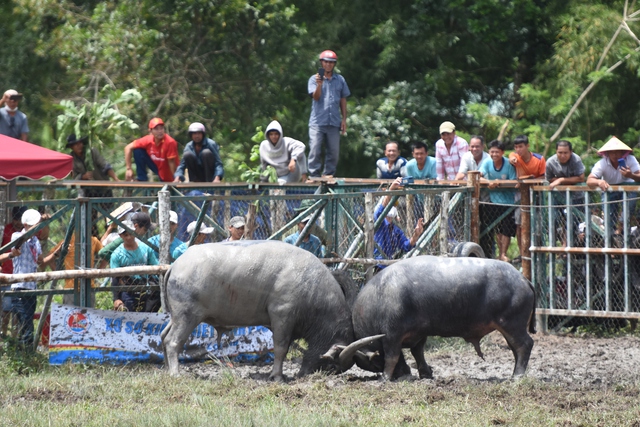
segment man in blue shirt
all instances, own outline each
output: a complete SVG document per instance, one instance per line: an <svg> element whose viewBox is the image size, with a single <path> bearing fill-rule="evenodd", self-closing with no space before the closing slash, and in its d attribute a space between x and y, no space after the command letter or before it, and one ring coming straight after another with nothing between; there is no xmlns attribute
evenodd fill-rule
<svg viewBox="0 0 640 427"><path fill-rule="evenodd" d="M405 176L411 176L415 179L437 179L436 166L436 160L433 156L428 156L428 151L427 146L424 142L418 141L412 144L412 154L413 158L407 162L405 170L406 172Z"/></svg>
<svg viewBox="0 0 640 427"><path fill-rule="evenodd" d="M183 242L175 237L178 226L178 214L174 211L170 211L170 234L171 240L169 250L169 254L171 257L174 252ZM160 233L151 237L148 241L159 249L160 247ZM156 255L159 259L159 254L156 250Z"/></svg>
<svg viewBox="0 0 640 427"><path fill-rule="evenodd" d="M511 189L495 189L500 186L495 180L517 180L517 175L515 169L504 155L504 145L501 141L495 140L490 143L489 155L492 161L484 161L480 166L479 170L482 176L481 182L489 182L489 188L494 190L489 193L490 200L493 205L484 210L487 216L483 223L491 224L506 212L509 208L515 204L515 190ZM516 232L516 227L514 215L509 213L498 223L496 227L499 255L498 259L509 262L509 260L506 254L511 238L515 236Z"/></svg>
<svg viewBox="0 0 640 427"><path fill-rule="evenodd" d="M185 179L185 169L188 169L189 179L190 182L220 182L224 175L223 164L220 157L218 144L213 140L206 137L205 127L202 123L194 122L188 127L188 133L191 140L185 147L180 164L174 174L174 182L183 182Z"/></svg>
<svg viewBox="0 0 640 427"><path fill-rule="evenodd" d="M319 238L309 232L301 242L300 241L299 247L308 251L312 253L317 257L323 257L322 244ZM286 237L284 242L294 245L297 241L302 231L310 219L310 217L306 217L301 220L298 224L298 231L295 233Z"/></svg>
<svg viewBox="0 0 640 427"><path fill-rule="evenodd" d="M337 56L334 51L324 50L319 57L322 67L322 75L318 73L310 77L308 83L308 94L313 98L309 126L310 148L308 160L309 177L319 177L322 164L321 154L323 143L326 143L326 156L323 175L333 176L335 174L339 156L340 133L345 134L346 130L347 105L346 100L350 93L347 83L342 76L334 73L334 69L337 61Z"/></svg>
<svg viewBox="0 0 640 427"><path fill-rule="evenodd" d="M397 209L394 206L388 211L386 216L379 228L374 232L374 240L376 244L374 248L374 259L394 259L396 252L400 251L407 252L414 247L423 230L423 218L419 219L412 235L411 240L407 238L404 233L394 222L398 215ZM374 212L374 221L376 221L390 201L392 196L386 196L376 208ZM399 177L390 185L389 190L393 191L401 188L402 178ZM387 266L378 265L377 268L382 269Z"/></svg>

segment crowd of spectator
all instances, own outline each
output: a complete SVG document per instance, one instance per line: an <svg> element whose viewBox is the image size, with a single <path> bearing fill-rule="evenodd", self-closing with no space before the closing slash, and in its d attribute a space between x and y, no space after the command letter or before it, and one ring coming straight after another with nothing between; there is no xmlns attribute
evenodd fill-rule
<svg viewBox="0 0 640 427"><path fill-rule="evenodd" d="M512 237L516 237L521 258L523 254L520 229L522 213L518 207L520 192L511 187L502 187L502 182L532 178L546 179L550 186L584 184L586 171L580 157L574 153L570 141L557 141L555 154L548 159L530 150L528 137L522 134L514 139L514 151L505 158L505 144L498 140L491 141L486 152L483 136L473 135L468 142L456 133L456 125L448 120L439 125L439 138L434 144L433 156L429 156L429 145L422 140L411 143L411 160L402 156L398 142L386 141L384 147L384 156L375 162L376 178L393 180L388 190L403 188L405 178L428 180L466 180L470 171L478 171L490 190L481 192L480 220L483 228L495 223L495 230L485 235L480 243L487 256L510 262L507 253ZM335 174L339 155L340 135L346 132L347 98L350 94L345 78L335 72L337 54L327 49L319 55L321 68L309 78L307 91L312 103L309 125L309 148L307 161L305 142L284 135L282 126L276 119L267 125L259 150L262 169L274 168L279 184L303 182L320 176L331 177ZM207 130L201 122L190 123L187 132L189 139L180 158L176 140L167 133L163 119L156 117L148 122L148 134L126 145L124 149L125 180L148 181L150 173L162 182L219 182L225 179L219 144L207 136ZM112 223L101 240L93 229L92 256L101 265L109 264L112 268L135 265L157 265L158 259L159 235L150 236L153 226L147 212L130 212L121 226ZM587 176L586 185L607 191L611 185L640 182L640 166L628 145L613 136L597 153L602 157ZM389 205L391 197L382 197L374 212L374 219L386 214L375 234L375 259L390 259L413 248L423 231L425 219L419 218L409 239L397 225L398 209ZM110 163L94 148L87 150L87 138L70 134L66 145L73 157L73 180L120 181ZM3 273L33 272L41 265L51 264L60 255L61 245L56 246L45 258L37 237L32 236L9 252L0 255ZM17 109L23 95L12 89L5 91L0 103L0 134L27 141L29 132L27 116ZM307 216L298 222L298 231L286 237L285 242L296 244L320 257L325 255L323 230ZM35 308L35 296L3 299L3 317L12 312L16 313L20 340L26 343L33 334L31 319ZM170 253L175 260L191 246L207 241L214 230L201 224L197 231L195 220L186 227L191 243L177 239L178 213L170 211ZM156 311L159 306L159 295L142 291L114 291L114 309L137 311ZM17 239L42 220L39 211L22 209L14 212L12 220L5 228L2 245ZM244 216L230 218L227 241L244 239L246 223ZM148 285L151 276L135 276L113 279L113 285ZM86 189L85 197L112 197L111 189L98 187ZM64 261L65 268L73 268L75 250L73 244L67 250ZM35 282L13 284L11 289L35 289ZM617 203L609 219L613 228L616 224L620 207ZM571 203L582 204L583 195L575 191ZM621 200L622 192L612 192L608 200ZM629 212L633 214L635 200L631 194ZM73 288L73 280L66 280L65 288ZM64 303L72 303L72 295L65 295ZM562 245L566 245L566 236L561 234ZM312 231L300 237L304 229ZM148 239L150 246L138 239Z"/></svg>

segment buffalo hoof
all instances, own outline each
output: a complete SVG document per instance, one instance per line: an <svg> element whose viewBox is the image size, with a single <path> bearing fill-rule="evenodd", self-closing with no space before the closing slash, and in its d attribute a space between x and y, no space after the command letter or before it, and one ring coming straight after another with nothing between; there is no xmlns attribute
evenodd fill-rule
<svg viewBox="0 0 640 427"><path fill-rule="evenodd" d="M420 379L433 379L433 372L431 368L432 367L427 366L426 368L421 368L418 370Z"/></svg>
<svg viewBox="0 0 640 427"><path fill-rule="evenodd" d="M270 375L268 379L270 381L282 383L285 383L286 381L286 377L283 375Z"/></svg>

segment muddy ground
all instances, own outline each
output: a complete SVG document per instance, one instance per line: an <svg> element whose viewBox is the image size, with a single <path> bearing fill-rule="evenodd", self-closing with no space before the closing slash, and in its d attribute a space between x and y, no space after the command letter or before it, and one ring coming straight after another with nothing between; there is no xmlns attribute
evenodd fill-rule
<svg viewBox="0 0 640 427"><path fill-rule="evenodd" d="M528 368L527 376L547 383L578 388L601 385L606 386L628 383L640 383L640 338L636 336L626 336L610 338L582 337L571 335L555 335L538 333L533 336L535 342ZM472 346L457 339L451 339L439 344L438 348L426 351L427 362L433 367L434 381L478 382L499 382L509 379L514 367L514 358L503 337L495 331L483 339L481 343L484 359L479 358ZM202 378L216 378L231 371L238 378L266 381L272 365L245 365L235 364L229 369L230 364L214 362L183 365L181 367L191 375ZM354 367L342 375L347 381L376 380L378 375ZM300 366L297 357L285 363L285 374L292 379ZM409 354L407 358L416 380L418 375L412 358ZM294 381L316 381L317 377L311 377Z"/></svg>

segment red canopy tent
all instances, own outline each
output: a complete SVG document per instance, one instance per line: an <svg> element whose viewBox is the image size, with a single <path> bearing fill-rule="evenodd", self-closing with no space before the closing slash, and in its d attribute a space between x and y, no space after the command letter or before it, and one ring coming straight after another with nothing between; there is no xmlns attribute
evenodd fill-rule
<svg viewBox="0 0 640 427"><path fill-rule="evenodd" d="M39 179L47 176L51 176L58 179L62 179L71 172L73 165L73 159L70 155L61 153L33 144L6 136L0 134L0 178L7 180L11 180L18 177L24 177L32 179Z"/></svg>

